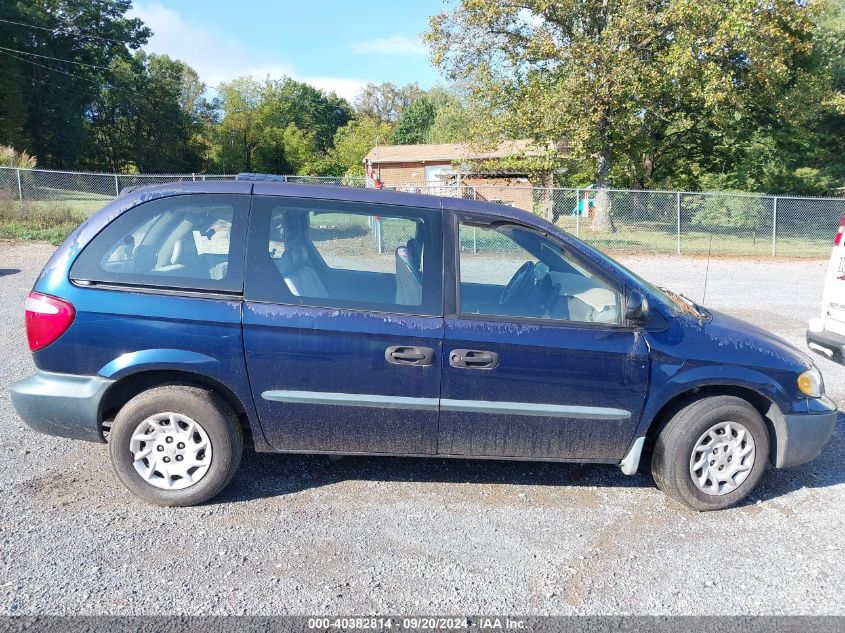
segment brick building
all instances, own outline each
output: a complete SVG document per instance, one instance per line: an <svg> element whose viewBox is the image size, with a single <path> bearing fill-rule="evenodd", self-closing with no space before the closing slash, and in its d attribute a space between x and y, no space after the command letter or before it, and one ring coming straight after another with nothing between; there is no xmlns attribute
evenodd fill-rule
<svg viewBox="0 0 845 633"><path fill-rule="evenodd" d="M495 167L496 160L518 155L532 155L531 142L527 140L507 141L490 150L477 150L466 144L429 144L376 146L367 155L364 160L368 176L368 186L381 186L400 190L479 199L504 203L530 211L534 209L532 186L543 186L543 182L532 183L527 173L521 173Z"/></svg>

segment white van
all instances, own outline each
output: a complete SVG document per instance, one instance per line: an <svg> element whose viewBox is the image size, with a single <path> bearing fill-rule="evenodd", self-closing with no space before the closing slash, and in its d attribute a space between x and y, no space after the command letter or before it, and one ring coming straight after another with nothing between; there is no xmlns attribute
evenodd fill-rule
<svg viewBox="0 0 845 633"><path fill-rule="evenodd" d="M828 266L822 301L821 317L810 319L806 335L808 347L815 352L838 363L845 365L845 235L845 218L844 216L834 239L834 244Z"/></svg>

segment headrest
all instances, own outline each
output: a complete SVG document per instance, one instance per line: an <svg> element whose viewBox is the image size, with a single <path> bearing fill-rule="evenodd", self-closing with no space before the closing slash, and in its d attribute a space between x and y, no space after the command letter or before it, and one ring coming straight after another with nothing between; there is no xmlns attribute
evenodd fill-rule
<svg viewBox="0 0 845 633"><path fill-rule="evenodd" d="M294 241L303 242L307 240L309 227L309 215L307 211L292 211L290 210L285 212L283 220L284 236L286 241Z"/></svg>
<svg viewBox="0 0 845 633"><path fill-rule="evenodd" d="M306 264L308 255L306 247L296 243L286 244L285 249L280 259L279 270L283 276L288 276Z"/></svg>
<svg viewBox="0 0 845 633"><path fill-rule="evenodd" d="M422 245L421 241L415 238L412 238L408 240L406 247L416 270L419 270L421 264L422 252Z"/></svg>
<svg viewBox="0 0 845 633"><path fill-rule="evenodd" d="M397 275L401 274L403 268L412 274L413 277L419 281L421 276L419 269L412 257L409 249L405 246L399 246L395 251L395 255L397 262Z"/></svg>

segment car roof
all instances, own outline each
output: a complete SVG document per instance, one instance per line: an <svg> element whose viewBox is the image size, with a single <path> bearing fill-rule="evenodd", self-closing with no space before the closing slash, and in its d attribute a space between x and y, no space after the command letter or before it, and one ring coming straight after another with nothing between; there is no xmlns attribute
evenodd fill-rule
<svg viewBox="0 0 845 633"><path fill-rule="evenodd" d="M536 225L541 218L524 210L496 203L452 197L403 192L389 189L381 189L322 184L310 184L264 181L230 180L209 180L205 181L187 181L128 188L121 192L121 198L147 199L175 195L198 194L247 194L299 198L362 202L423 208L481 213L498 216L505 220L513 220Z"/></svg>

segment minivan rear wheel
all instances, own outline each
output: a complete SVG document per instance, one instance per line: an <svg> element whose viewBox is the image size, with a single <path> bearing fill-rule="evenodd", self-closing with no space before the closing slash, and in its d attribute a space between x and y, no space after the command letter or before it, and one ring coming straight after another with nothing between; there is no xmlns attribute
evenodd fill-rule
<svg viewBox="0 0 845 633"><path fill-rule="evenodd" d="M734 505L747 497L757 484L768 463L769 441L766 426L759 412L746 401L734 396L714 396L695 401L678 411L661 430L655 444L651 465L652 473L658 488L675 500L692 509L702 511L724 509Z"/></svg>
<svg viewBox="0 0 845 633"><path fill-rule="evenodd" d="M145 391L133 398L121 408L112 425L109 437L109 448L112 464L120 480L134 494L151 503L164 506L189 506L202 503L217 495L229 482L239 466L243 450L243 437L237 417L228 404L217 394L198 387L186 385L165 385Z"/></svg>

